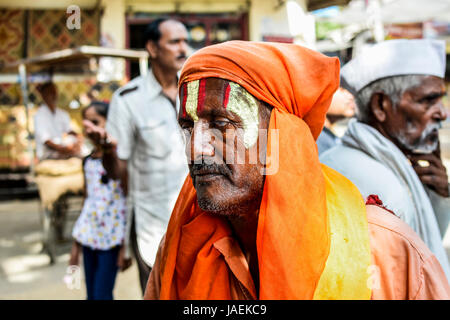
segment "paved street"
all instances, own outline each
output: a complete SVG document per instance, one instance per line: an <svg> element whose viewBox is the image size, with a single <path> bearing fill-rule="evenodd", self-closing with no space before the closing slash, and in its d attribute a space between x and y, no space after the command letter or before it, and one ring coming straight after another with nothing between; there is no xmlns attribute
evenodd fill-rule
<svg viewBox="0 0 450 320"><path fill-rule="evenodd" d="M0 202L0 299L85 299L85 290L83 278L79 289L69 289L63 280L66 273L71 243L67 242L58 246L58 254L54 265L49 265L48 255L41 253L42 247L41 241L42 237L39 215L39 202L35 199L29 200L16 200ZM127 270L118 274L114 294L116 299L137 299L141 298L136 264ZM67 237L74 222L72 218L65 231Z"/></svg>

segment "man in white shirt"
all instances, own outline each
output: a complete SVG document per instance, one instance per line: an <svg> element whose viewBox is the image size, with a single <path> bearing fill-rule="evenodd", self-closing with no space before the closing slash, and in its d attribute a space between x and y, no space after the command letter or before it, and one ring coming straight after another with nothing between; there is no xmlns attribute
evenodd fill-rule
<svg viewBox="0 0 450 320"><path fill-rule="evenodd" d="M103 165L112 179L120 178L124 185L128 184L128 193L127 204L129 209L127 239L129 241L138 265L141 288L143 293L154 262L159 243L167 227L168 221L182 185L188 174L188 169L184 154L184 146L181 130L177 122L177 114L179 107L177 73L181 68L186 59L188 49L187 42L187 30L180 22L169 19L157 19L147 27L146 38L146 48L149 53L151 68L145 76L137 77L114 93L108 113L106 131L85 121L86 131L94 141L99 140L104 149Z"/></svg>
<svg viewBox="0 0 450 320"><path fill-rule="evenodd" d="M44 101L36 113L34 117L35 136L37 157L41 160L50 159L64 159L78 154L80 150L80 141L77 134L71 129L69 114L56 106L57 92L55 85L51 81L38 86L38 89Z"/></svg>

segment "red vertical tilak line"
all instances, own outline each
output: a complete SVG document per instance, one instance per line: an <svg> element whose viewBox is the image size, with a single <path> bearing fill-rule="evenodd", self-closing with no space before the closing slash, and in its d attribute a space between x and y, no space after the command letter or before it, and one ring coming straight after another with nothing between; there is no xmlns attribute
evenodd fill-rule
<svg viewBox="0 0 450 320"><path fill-rule="evenodd" d="M204 105L205 97L205 91L206 79L204 78L205 79L201 79L199 84L198 99L197 110L197 114L199 114L202 110Z"/></svg>
<svg viewBox="0 0 450 320"><path fill-rule="evenodd" d="M185 118L186 118L186 110L187 92L187 83L184 83L182 87L183 100L182 101L182 117Z"/></svg>
<svg viewBox="0 0 450 320"><path fill-rule="evenodd" d="M231 88L229 84L230 83L226 83L226 87L224 91L223 103L223 107L226 108L227 108L228 103L229 99L230 90Z"/></svg>

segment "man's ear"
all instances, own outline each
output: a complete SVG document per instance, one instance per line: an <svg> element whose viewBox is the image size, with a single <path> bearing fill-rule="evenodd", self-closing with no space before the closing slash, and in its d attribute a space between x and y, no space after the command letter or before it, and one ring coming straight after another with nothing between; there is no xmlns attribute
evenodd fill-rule
<svg viewBox="0 0 450 320"><path fill-rule="evenodd" d="M374 119L378 122L384 122L386 119L387 115L387 111L391 109L392 107L392 103L390 99L387 95L382 92L377 92L372 95L370 102L370 108L374 117Z"/></svg>
<svg viewBox="0 0 450 320"><path fill-rule="evenodd" d="M157 56L158 49L157 44L153 41L147 41L146 46L146 48L149 53L151 59L155 59Z"/></svg>

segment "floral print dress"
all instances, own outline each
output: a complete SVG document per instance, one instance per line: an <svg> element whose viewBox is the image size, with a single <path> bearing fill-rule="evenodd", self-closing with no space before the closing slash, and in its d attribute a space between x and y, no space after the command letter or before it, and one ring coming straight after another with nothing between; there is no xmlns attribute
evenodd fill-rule
<svg viewBox="0 0 450 320"><path fill-rule="evenodd" d="M106 172L103 167L101 158L93 158L89 155L84 162L85 179L87 195L81 213L76 222L73 230L72 235L76 241L83 245L95 250L107 250L122 244L125 235L126 215L126 200L119 182L106 177Z"/></svg>

